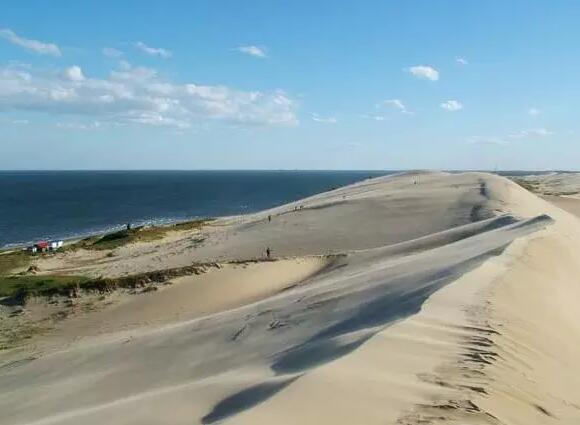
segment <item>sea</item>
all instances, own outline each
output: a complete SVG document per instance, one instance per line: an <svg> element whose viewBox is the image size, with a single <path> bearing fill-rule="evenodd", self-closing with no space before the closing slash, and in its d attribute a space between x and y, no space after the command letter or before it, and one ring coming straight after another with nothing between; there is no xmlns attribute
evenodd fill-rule
<svg viewBox="0 0 580 425"><path fill-rule="evenodd" d="M250 213L280 205L372 177L394 174L400 171L0 171L0 248L12 247L25 245L43 239L72 239L117 230L129 223L133 225L156 224L167 224L197 218L212 218Z"/></svg>

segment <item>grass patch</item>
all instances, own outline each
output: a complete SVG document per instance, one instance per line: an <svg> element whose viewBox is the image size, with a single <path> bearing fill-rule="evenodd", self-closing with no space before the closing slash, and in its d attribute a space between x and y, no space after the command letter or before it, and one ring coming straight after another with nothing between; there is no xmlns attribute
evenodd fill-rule
<svg viewBox="0 0 580 425"><path fill-rule="evenodd" d="M111 292L120 288L145 288L144 291L155 290L146 288L160 284L164 284L174 278L189 275L197 275L202 274L213 268L221 268L219 263L196 263L188 266L148 272L112 278L91 278L83 276L55 275L26 275L0 276L0 298L6 297L5 302L23 305L29 296L75 296L81 291L104 293ZM245 264L270 261L278 261L275 259L253 259L229 262L232 264Z"/></svg>
<svg viewBox="0 0 580 425"><path fill-rule="evenodd" d="M76 250L80 248L98 250L110 250L133 243L140 242L148 242L161 239L166 236L168 232L175 231L183 231L199 229L212 220L207 219L195 220L164 226L138 227L128 230L125 229L100 236L90 237L64 247L64 251Z"/></svg>
<svg viewBox="0 0 580 425"><path fill-rule="evenodd" d="M89 281L87 277L75 276L41 275L16 275L14 276L0 276L0 297L37 296L47 296L59 294L65 294Z"/></svg>
<svg viewBox="0 0 580 425"><path fill-rule="evenodd" d="M0 253L0 276L5 275L9 273L13 270L19 268L26 267L30 262L30 256L27 252L21 251L16 251L12 252Z"/></svg>
<svg viewBox="0 0 580 425"><path fill-rule="evenodd" d="M539 193L541 192L540 188L540 184L538 181L530 180L514 179L514 181L522 187L529 191L533 193Z"/></svg>
<svg viewBox="0 0 580 425"><path fill-rule="evenodd" d="M163 283L173 278L181 276L204 273L209 267L220 267L213 263L197 264L178 268L148 272L113 278L90 278L82 276L54 275L26 275L0 276L0 298L8 297L13 304L23 304L29 296L71 296L78 290L90 291L103 293L112 291L119 288L134 288Z"/></svg>
<svg viewBox="0 0 580 425"><path fill-rule="evenodd" d="M69 295L74 291L78 289L102 291L108 291L118 287L132 287L145 285L151 282L163 282L172 277L187 274L198 273L199 267L193 266L177 269L166 270L162 272L153 272L112 279L93 279L81 276L20 274L16 275L9 274L19 268L26 268L30 263L31 255L23 250L11 252L0 253L0 297L7 297L20 302L31 296ZM211 220L196 220L165 226L141 227L128 230L123 230L100 236L93 236L65 246L60 251L72 251L80 248L98 250L111 250L132 243L153 241L163 238L168 232L194 230L202 227Z"/></svg>

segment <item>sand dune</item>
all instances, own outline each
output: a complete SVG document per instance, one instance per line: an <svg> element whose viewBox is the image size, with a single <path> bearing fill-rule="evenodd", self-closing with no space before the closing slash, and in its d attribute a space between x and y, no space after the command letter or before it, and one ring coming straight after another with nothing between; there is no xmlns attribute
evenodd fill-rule
<svg viewBox="0 0 580 425"><path fill-rule="evenodd" d="M19 353L22 358L0 367L0 408L3 424L187 424L198 423L355 424L580 424L580 380L576 364L580 354L580 312L574 302L580 295L580 220L504 178L482 173L410 173L370 180L250 216L223 219L205 231L203 244L191 245L192 234L173 235L170 240L119 249L113 259L63 256L40 265L42 269L115 275L197 262L261 257L266 246L286 262L263 263L242 271L214 275L211 285L199 281L179 282L168 290L78 319L93 323L99 316L108 323L99 333L81 332L85 337L62 347ZM199 291L199 303L190 300ZM323 261L322 254L335 254Z"/></svg>

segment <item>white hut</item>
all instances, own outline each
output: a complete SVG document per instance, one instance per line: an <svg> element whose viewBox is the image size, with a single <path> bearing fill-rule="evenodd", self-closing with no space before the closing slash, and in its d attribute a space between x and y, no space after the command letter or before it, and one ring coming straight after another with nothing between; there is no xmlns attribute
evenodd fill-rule
<svg viewBox="0 0 580 425"><path fill-rule="evenodd" d="M49 244L49 248L54 251L57 250L63 246L63 241L61 240L57 240L59 241L50 241Z"/></svg>

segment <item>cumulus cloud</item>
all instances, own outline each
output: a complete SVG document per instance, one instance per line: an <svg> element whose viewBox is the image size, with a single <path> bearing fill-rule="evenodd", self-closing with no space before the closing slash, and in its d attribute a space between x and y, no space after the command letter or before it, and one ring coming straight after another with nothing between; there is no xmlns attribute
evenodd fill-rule
<svg viewBox="0 0 580 425"><path fill-rule="evenodd" d="M535 117L540 115L541 113L542 112L538 109L534 108L530 108L528 111L528 114L531 116Z"/></svg>
<svg viewBox="0 0 580 425"><path fill-rule="evenodd" d="M18 46L35 52L42 55L61 56L61 52L59 48L56 44L42 42L37 40L29 39L19 36L13 31L9 29L5 28L6 29L0 29L0 37L4 38L13 44Z"/></svg>
<svg viewBox="0 0 580 425"><path fill-rule="evenodd" d="M454 112L463 109L463 106L459 101L455 100L448 100L448 101L441 103L440 106L443 109L450 112Z"/></svg>
<svg viewBox="0 0 580 425"><path fill-rule="evenodd" d="M433 81L439 80L440 75L438 71L434 68L430 66L422 65L419 65L411 67L406 70L416 77L421 79L425 79Z"/></svg>
<svg viewBox="0 0 580 425"><path fill-rule="evenodd" d="M102 54L107 57L112 58L119 58L123 56L123 52L117 49L109 47L104 47L102 50Z"/></svg>
<svg viewBox="0 0 580 425"><path fill-rule="evenodd" d="M267 52L266 48L252 45L248 45L250 46L241 46L237 48L238 51L245 54L260 58L266 58L267 56Z"/></svg>
<svg viewBox="0 0 580 425"><path fill-rule="evenodd" d="M322 117L316 114L311 114L311 117L313 121L323 123L330 124L334 124L338 122L338 120L334 117Z"/></svg>
<svg viewBox="0 0 580 425"><path fill-rule="evenodd" d="M155 70L143 67L134 67L125 62L122 68L111 72L107 78L100 79L86 78L79 67L71 67L56 74L39 72L24 67L12 66L0 67L0 110L35 111L54 114L83 116L100 122L119 123L137 123L147 125L187 128L197 122L211 120L250 125L293 125L297 123L295 101L280 89L272 92L243 91L221 85L179 84L161 79Z"/></svg>
<svg viewBox="0 0 580 425"><path fill-rule="evenodd" d="M133 43L134 46L143 52L151 56L157 56L163 58L169 58L172 56L172 52L168 50L163 48L159 48L151 47L140 41Z"/></svg>
<svg viewBox="0 0 580 425"><path fill-rule="evenodd" d="M63 74L65 78L66 79L70 81L77 82L84 81L85 79L81 68L80 67L75 65L70 67L66 69L65 70Z"/></svg>
<svg viewBox="0 0 580 425"><path fill-rule="evenodd" d="M468 65L469 62L463 57L456 57L456 63L460 64L461 65Z"/></svg>

